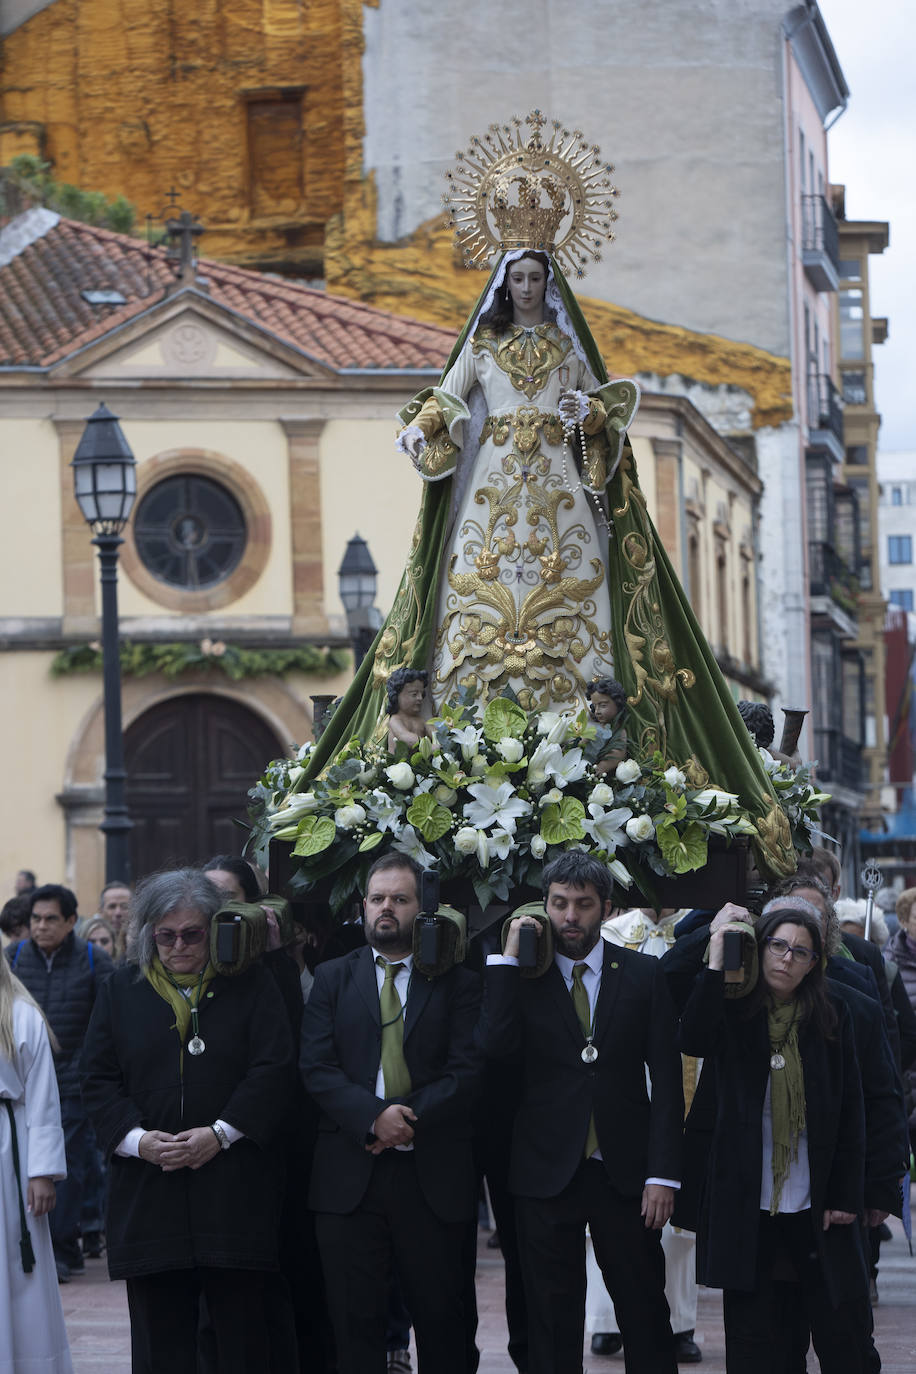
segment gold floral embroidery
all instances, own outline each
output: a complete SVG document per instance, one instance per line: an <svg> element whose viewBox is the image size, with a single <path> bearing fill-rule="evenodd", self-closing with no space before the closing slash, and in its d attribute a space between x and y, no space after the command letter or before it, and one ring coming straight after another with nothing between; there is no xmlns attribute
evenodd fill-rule
<svg viewBox="0 0 916 1374"><path fill-rule="evenodd" d="M531 399L544 389L549 376L566 359L572 348L571 340L550 322L529 330L514 327L499 336L489 326L479 330L471 342L475 355L483 351L489 352L498 366L506 375L515 389Z"/></svg>
<svg viewBox="0 0 916 1374"><path fill-rule="evenodd" d="M696 680L693 670L677 667L670 645L665 635L665 628L657 593L655 560L648 541L640 532L629 531L621 542L622 557L633 571L635 578L622 584L628 604L624 625L624 635L637 681L636 693L627 699L633 706L646 698L654 709L654 726L643 730L643 746L651 741L653 746L667 754L667 710L677 697L679 683L685 688L693 687Z"/></svg>
<svg viewBox="0 0 916 1374"><path fill-rule="evenodd" d="M512 682L528 709L545 708L569 701L587 685L578 666L588 655L611 671L610 629L599 628L594 596L607 577L602 558L588 560L591 576L576 577L569 571L582 562L584 528L577 522L565 525L559 514L573 508L574 500L541 448L541 439L554 446L562 442L562 425L556 415L524 405L513 413L488 416L480 436L503 450L496 467L474 493L474 503L483 510L479 520L467 515L462 526L463 552L462 571L455 571L459 556L454 554L448 573L449 592L436 646L436 660L448 664L435 675L438 699L465 685L484 698ZM518 531L520 521L528 526L527 538Z"/></svg>

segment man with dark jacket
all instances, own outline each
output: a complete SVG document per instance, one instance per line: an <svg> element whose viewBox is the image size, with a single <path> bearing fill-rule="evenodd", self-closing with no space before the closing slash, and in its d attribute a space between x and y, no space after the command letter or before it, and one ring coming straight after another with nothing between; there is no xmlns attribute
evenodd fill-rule
<svg viewBox="0 0 916 1374"><path fill-rule="evenodd" d="M680 1179L683 1100L680 1056L675 1047L675 1014L658 961L601 940L601 923L610 914L611 880L606 866L579 851L570 851L545 867L542 878L548 927L523 914L512 921L503 954L488 956L481 1035L488 1057L516 1069L521 1098L513 1133L509 1186L514 1195L528 1311L530 1374L565 1374L581 1368L585 1296L585 1228L588 1223L598 1264L615 1307L630 1374L675 1374L676 1365L659 1232L670 1216ZM551 935L555 952L540 977L523 977L518 958L520 929L537 923L541 943Z"/></svg>
<svg viewBox="0 0 916 1374"><path fill-rule="evenodd" d="M87 1117L81 1103L78 1074L78 1061L99 985L113 970L112 962L104 952L85 943L73 933L78 913L75 893L62 885L49 884L36 888L30 896L30 938L9 947L6 954L15 973L42 1008L58 1042L55 1060L66 1146L67 1178L57 1185L57 1203L49 1218L59 1281L65 1283L85 1268L79 1244L79 1228L83 1189L92 1139Z"/></svg>
<svg viewBox="0 0 916 1374"><path fill-rule="evenodd" d="M395 1268L414 1327L421 1374L469 1374L476 1367L475 1312L470 1311L464 1249L476 1212L476 1184L472 1154L472 1107L480 1076L474 1037L479 1007L479 979L459 966L431 979L413 969L413 926L419 911L419 867L403 853L383 855L370 869L365 902L365 946L319 966L302 1022L301 1069L305 1085L321 1112L310 1191L335 1336L339 1374L361 1374L384 1368L389 1272Z"/></svg>

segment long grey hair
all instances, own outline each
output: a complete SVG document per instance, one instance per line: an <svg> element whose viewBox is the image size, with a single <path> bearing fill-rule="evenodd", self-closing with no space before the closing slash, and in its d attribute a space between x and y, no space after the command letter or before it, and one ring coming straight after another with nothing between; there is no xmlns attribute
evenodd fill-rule
<svg viewBox="0 0 916 1374"><path fill-rule="evenodd" d="M198 868L184 868L156 873L142 880L131 900L127 939L127 960L145 969L150 966L156 949L154 935L156 925L177 909L188 909L205 918L208 923L225 902L225 894Z"/></svg>

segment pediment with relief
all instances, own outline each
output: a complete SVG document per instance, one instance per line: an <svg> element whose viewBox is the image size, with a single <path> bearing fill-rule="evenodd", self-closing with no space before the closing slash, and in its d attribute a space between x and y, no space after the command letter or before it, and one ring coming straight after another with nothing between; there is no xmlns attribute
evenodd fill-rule
<svg viewBox="0 0 916 1374"><path fill-rule="evenodd" d="M90 379L151 380L248 380L279 383L306 377L324 381L335 374L306 358L276 339L259 338L259 331L214 306L202 311L196 304L150 320L148 315L97 341L77 359L72 358L59 370Z"/></svg>

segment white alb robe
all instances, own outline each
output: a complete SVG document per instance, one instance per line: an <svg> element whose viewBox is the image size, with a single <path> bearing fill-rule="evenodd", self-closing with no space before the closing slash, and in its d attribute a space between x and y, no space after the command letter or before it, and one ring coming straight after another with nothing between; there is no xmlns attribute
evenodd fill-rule
<svg viewBox="0 0 916 1374"><path fill-rule="evenodd" d="M26 1216L37 1263L29 1275L23 1271L20 1252L20 1215L12 1153L12 1135L6 1106L0 1107L0 1350L0 1374L73 1374L47 1217ZM0 1097L13 1101L19 1152L22 1195L27 1207L28 1177L49 1177L57 1181L67 1175L57 1082L44 1020L32 1005L18 998L13 1003L14 1059L0 1058Z"/></svg>

